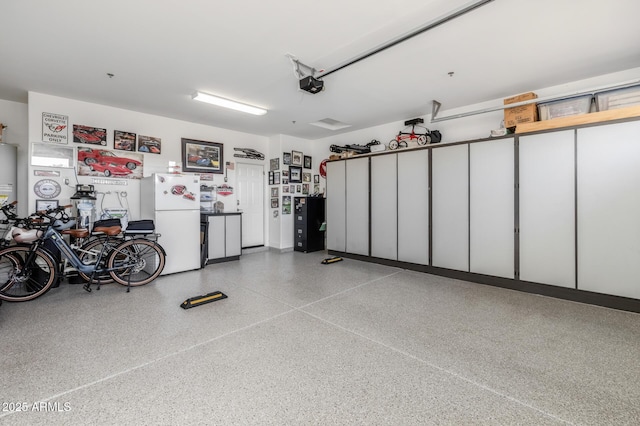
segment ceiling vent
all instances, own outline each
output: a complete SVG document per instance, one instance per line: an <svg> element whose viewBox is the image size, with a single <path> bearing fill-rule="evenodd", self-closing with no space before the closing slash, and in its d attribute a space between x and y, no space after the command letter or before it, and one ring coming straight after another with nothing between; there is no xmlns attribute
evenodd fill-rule
<svg viewBox="0 0 640 426"><path fill-rule="evenodd" d="M309 124L331 130L333 131L351 127L351 125L339 121L334 119L328 118L323 119Z"/></svg>

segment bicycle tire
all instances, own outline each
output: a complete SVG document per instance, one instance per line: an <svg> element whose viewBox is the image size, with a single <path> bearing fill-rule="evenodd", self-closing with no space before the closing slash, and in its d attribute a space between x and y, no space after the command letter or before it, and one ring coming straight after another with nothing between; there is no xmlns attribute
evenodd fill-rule
<svg viewBox="0 0 640 426"><path fill-rule="evenodd" d="M92 253L100 252L106 240L106 236L90 239L87 243L83 244L77 252L79 257L84 264L95 264L96 260L96 256ZM106 284L115 282L113 278L109 272L102 272L104 273L94 274L92 283L99 284ZM99 266L103 268L107 268L107 266L109 255L108 251L104 253ZM85 274L79 271L77 272L85 281L89 282L91 277L90 274ZM120 241L116 241L115 246L120 243Z"/></svg>
<svg viewBox="0 0 640 426"><path fill-rule="evenodd" d="M115 247L108 259L108 268L112 270L111 275L115 281L119 284L127 286L139 286L147 284L159 276L165 266L166 256L163 248L157 242L139 238L138 239L128 240Z"/></svg>
<svg viewBox="0 0 640 426"><path fill-rule="evenodd" d="M5 282L0 282L0 292L11 286L13 283L13 277L8 271L20 269L21 270L24 264L23 260L21 258L10 253L8 253L1 257L0 258L0 274ZM2 273L1 272L6 270L3 268L10 268L6 272ZM18 269L11 269L16 268Z"/></svg>
<svg viewBox="0 0 640 426"><path fill-rule="evenodd" d="M4 283L0 295L0 299L11 302L22 302L32 300L46 293L57 280L57 271L58 267L56 262L49 252L38 247L35 252L35 257L29 265L25 261L33 248L26 246L13 246L0 251L0 283ZM18 275L23 272L22 276Z"/></svg>

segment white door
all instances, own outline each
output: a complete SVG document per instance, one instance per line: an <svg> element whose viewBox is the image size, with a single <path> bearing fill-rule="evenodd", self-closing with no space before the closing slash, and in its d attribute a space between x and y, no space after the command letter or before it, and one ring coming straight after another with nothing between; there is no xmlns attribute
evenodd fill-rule
<svg viewBox="0 0 640 426"><path fill-rule="evenodd" d="M242 214L242 247L244 248L264 245L264 165L254 164L237 163L238 198L238 207Z"/></svg>

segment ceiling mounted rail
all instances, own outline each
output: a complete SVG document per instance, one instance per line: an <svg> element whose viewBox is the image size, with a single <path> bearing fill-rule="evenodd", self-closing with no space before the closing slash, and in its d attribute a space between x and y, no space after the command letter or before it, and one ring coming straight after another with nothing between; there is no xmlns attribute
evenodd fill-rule
<svg viewBox="0 0 640 426"><path fill-rule="evenodd" d="M434 28L474 10L495 0L481 0L469 3L419 27L403 35L399 36L384 43L338 65L332 68L327 69L320 75L315 77L320 79L378 53Z"/></svg>
<svg viewBox="0 0 640 426"><path fill-rule="evenodd" d="M625 83L621 83L613 86L608 86L585 91L574 92L567 95L538 98L517 103L515 103L486 108L442 117L437 117L438 114L442 105L441 103L435 100L432 101L432 112L430 122L435 123L460 118L491 112L502 110L509 108L543 102L547 102L564 99L570 97L586 95L593 95L597 92L608 90L622 89L625 88L640 84L640 80L634 80Z"/></svg>

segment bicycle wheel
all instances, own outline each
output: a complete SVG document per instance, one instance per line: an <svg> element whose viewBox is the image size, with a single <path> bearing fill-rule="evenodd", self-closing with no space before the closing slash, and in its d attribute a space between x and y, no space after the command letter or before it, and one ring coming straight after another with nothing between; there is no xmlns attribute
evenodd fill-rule
<svg viewBox="0 0 640 426"><path fill-rule="evenodd" d="M110 274L116 282L122 285L139 286L144 285L152 281L159 276L165 265L165 253L161 246L156 242L144 239L132 239L124 242L114 248L108 260L108 269L116 268Z"/></svg>
<svg viewBox="0 0 640 426"><path fill-rule="evenodd" d="M32 300L46 293L57 280L57 264L51 255L46 251L40 248L36 249L32 260L26 261L31 253L31 247L25 246L13 246L0 251L0 281L2 288L0 292L0 299L15 302L19 302Z"/></svg>
<svg viewBox="0 0 640 426"><path fill-rule="evenodd" d="M107 261L109 257L109 252L113 246L121 242L119 240L107 241L106 237L101 237L103 236L91 240L83 245L77 250L79 257L84 264L91 265L95 265L105 243L112 247L108 246L102 256L98 268L105 269L107 268ZM109 272L102 272L100 273L95 273L93 277L93 283L100 284L105 284L114 282L114 280ZM78 273L86 282L90 281L90 274L85 274L79 271Z"/></svg>

